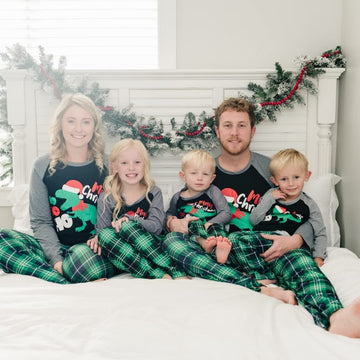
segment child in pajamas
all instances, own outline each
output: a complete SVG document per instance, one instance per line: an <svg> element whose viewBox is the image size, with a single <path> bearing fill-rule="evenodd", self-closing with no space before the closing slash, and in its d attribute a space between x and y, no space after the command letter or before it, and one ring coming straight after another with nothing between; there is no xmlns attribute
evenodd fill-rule
<svg viewBox="0 0 360 360"><path fill-rule="evenodd" d="M88 242L93 251L105 255L117 269L131 273L134 277L148 278L178 278L186 276L185 272L179 268L161 248L161 233L163 228L165 216L161 190L155 185L150 175L150 161L145 146L138 140L124 139L115 144L109 157L110 174L106 179L104 185L104 191L99 198L96 229L98 235Z"/></svg>
<svg viewBox="0 0 360 360"><path fill-rule="evenodd" d="M189 218L188 231L191 240L196 240L207 253L211 253L215 247L215 253L218 263L226 263L231 247L231 243L226 236L225 229L225 225L231 220L231 213L227 202L224 196L218 188L211 184L215 177L215 169L216 165L215 160L211 154L202 150L192 150L185 154L182 159L182 166L179 174L181 179L185 182L186 186L172 197L168 211L166 213L167 222L171 222L172 218Z"/></svg>

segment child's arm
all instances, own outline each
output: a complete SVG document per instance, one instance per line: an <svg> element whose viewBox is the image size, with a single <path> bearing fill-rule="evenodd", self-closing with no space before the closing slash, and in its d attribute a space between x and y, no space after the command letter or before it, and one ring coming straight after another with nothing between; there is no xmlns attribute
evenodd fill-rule
<svg viewBox="0 0 360 360"><path fill-rule="evenodd" d="M152 190L153 198L148 212L148 216L146 219L142 218L136 218L135 220L139 221L146 231L158 235L162 232L164 224L165 217L165 213L163 203L163 197L160 189L155 186Z"/></svg>
<svg viewBox="0 0 360 360"><path fill-rule="evenodd" d="M272 206L275 202L276 201L273 192L274 192L278 189L269 189L263 196L260 200L259 204L254 208L250 215L250 221L252 225L256 225L263 221L265 217L267 212Z"/></svg>
<svg viewBox="0 0 360 360"><path fill-rule="evenodd" d="M323 221L322 215L318 206L314 200L308 197L307 204L310 210L309 220L308 220L312 227L314 231L314 243L312 251L312 254L315 260L318 264L318 266L321 261L315 259L322 259L322 265L323 261L326 257L327 239L326 227Z"/></svg>
<svg viewBox="0 0 360 360"><path fill-rule="evenodd" d="M111 225L113 218L113 210L115 206L115 202L112 196L108 196L105 201L105 196L106 194L104 190L100 195L98 199L97 208L97 217L96 224L95 229L96 227L96 233L99 234L102 229L107 227L111 227Z"/></svg>
<svg viewBox="0 0 360 360"><path fill-rule="evenodd" d="M211 185L208 190L207 192L209 196L212 200L216 210L216 215L212 218L206 223L205 224L206 231L208 227L212 224L226 224L230 222L231 218L231 212L227 201L223 194L221 192L219 188L214 185Z"/></svg>

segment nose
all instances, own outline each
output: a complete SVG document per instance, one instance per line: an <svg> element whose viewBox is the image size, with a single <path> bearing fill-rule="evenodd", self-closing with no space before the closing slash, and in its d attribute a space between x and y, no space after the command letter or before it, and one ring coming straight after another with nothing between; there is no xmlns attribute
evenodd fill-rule
<svg viewBox="0 0 360 360"><path fill-rule="evenodd" d="M81 132L82 128L82 126L81 122L76 122L75 125L75 129L77 132Z"/></svg>

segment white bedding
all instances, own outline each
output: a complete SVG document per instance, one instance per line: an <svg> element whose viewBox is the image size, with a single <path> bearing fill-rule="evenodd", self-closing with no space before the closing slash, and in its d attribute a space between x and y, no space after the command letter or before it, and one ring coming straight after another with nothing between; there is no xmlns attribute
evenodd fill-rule
<svg viewBox="0 0 360 360"><path fill-rule="evenodd" d="M220 283L201 279L182 280L178 281L135 279L128 275L122 275L102 282L68 285L58 285L27 276L0 273L0 353L1 359L145 359L350 359L358 359L360 355L360 339L351 339L329 333L314 324L310 315L301 306L292 306L236 285ZM345 306L360 295L360 259L349 250L338 248L329 248L329 256L323 269L335 286Z"/></svg>

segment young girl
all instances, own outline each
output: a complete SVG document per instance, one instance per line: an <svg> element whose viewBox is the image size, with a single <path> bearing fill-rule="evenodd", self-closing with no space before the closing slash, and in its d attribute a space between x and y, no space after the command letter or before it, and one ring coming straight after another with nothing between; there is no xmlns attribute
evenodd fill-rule
<svg viewBox="0 0 360 360"><path fill-rule="evenodd" d="M161 190L155 185L150 175L150 162L148 154L144 146L139 140L124 139L115 144L109 157L110 169L110 175L105 179L104 190L99 199L96 228L98 237L89 241L89 245L95 252L102 253L119 269L131 273L134 277L151 278L177 278L186 276L185 272L179 269L166 253L161 250L161 239L160 234L163 230L165 215Z"/></svg>

